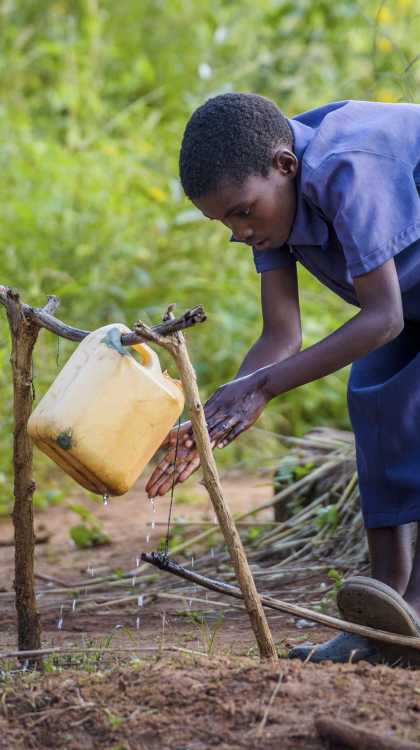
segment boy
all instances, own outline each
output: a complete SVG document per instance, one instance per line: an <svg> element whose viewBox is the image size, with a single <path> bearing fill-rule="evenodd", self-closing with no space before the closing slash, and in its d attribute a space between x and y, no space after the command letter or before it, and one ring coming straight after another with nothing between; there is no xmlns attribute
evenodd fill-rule
<svg viewBox="0 0 420 750"><path fill-rule="evenodd" d="M353 578L340 598L343 615L387 630L390 617L400 632L420 633L420 534L413 561L409 522L420 522L420 197L420 105L345 101L330 104L287 120L273 102L254 94L225 94L209 100L193 113L184 133L180 157L181 181L186 194L207 218L223 222L232 233L231 239L252 246L256 270L261 273L262 335L247 354L235 379L219 388L206 404L205 412L212 445L225 446L254 423L270 399L352 363L348 392L349 412L356 440L357 462L364 521L367 531L373 581ZM318 343L301 352L301 332L296 269L298 260L324 284L360 311L343 326ZM379 656L370 641L343 634L315 650L311 658L347 661L353 653L373 661ZM183 481L200 465L188 423L183 427L174 480ZM172 484L173 438L167 454L146 485L149 496L164 494ZM302 647L291 655L306 659L311 653Z"/></svg>

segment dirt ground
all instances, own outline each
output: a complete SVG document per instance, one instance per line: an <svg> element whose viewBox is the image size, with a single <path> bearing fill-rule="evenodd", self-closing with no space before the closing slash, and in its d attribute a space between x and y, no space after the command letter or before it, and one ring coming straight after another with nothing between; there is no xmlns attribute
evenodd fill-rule
<svg viewBox="0 0 420 750"><path fill-rule="evenodd" d="M289 616L270 612L269 623L281 657L276 665L259 664L254 639L246 615L234 602L199 590L180 588L179 580L168 577L159 594L149 594L149 568L128 581L127 595L143 596L140 607L136 596L116 606L94 597L90 609L61 605L53 590L61 581L71 586L118 569L132 570L141 551L154 550L165 531L169 499L160 500L154 515L140 483L126 497L112 500L106 507L82 500L100 519L112 544L91 550L77 550L69 544L69 528L80 519L64 504L36 514L37 535L47 541L36 547L37 574L54 578L54 582L39 578L40 600L44 647L62 646L84 648L84 654L48 656L45 675L18 672L15 659L0 663L0 748L49 748L119 750L170 748L174 750L201 750L215 746L222 748L323 748L314 728L314 718L320 714L349 721L385 735L420 741L420 671L366 665L318 665L294 663L285 658L288 648L307 639L317 643L332 635L327 629L308 627ZM0 617L0 651L16 648L13 603L8 594L13 588L13 547L6 546L13 533L9 520L0 524L0 593L2 605ZM267 501L272 493L269 477L247 476L237 473L224 476L224 492L233 512L245 511ZM173 520L201 522L214 519L205 491L197 482L191 482L177 494ZM277 597L305 604L320 602L331 582L325 574L309 574L301 586L291 582L274 590ZM263 511L259 522L271 521L271 510ZM200 548L194 547L187 554L200 556ZM81 500L76 494L68 503Z"/></svg>

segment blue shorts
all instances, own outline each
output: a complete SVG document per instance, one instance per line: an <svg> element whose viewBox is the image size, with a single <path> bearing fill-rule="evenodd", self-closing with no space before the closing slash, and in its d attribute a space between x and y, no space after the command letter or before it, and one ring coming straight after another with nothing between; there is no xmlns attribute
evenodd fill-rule
<svg viewBox="0 0 420 750"><path fill-rule="evenodd" d="M356 442L356 455L363 516L366 529L400 525L420 520L420 321L406 321L404 330L397 338L353 363L348 384L348 407Z"/></svg>

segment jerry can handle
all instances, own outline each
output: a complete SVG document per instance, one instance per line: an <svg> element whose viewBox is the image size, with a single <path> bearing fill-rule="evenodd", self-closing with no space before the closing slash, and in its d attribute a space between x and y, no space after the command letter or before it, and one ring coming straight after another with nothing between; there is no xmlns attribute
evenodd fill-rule
<svg viewBox="0 0 420 750"><path fill-rule="evenodd" d="M159 358L155 351L146 345L142 343L132 344L131 347L141 356L142 362L141 364L148 369L154 370L160 373L162 372Z"/></svg>

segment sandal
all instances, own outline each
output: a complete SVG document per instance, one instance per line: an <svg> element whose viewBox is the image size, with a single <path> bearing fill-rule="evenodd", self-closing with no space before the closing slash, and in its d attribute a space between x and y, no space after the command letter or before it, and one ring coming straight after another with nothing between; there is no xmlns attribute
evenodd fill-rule
<svg viewBox="0 0 420 750"><path fill-rule="evenodd" d="M391 587L378 580L362 576L356 576L346 580L337 595L337 606L344 620L372 627L376 629L401 635L420 637L420 618L410 605ZM387 663L396 666L420 666L420 650L412 647L395 645L377 642Z"/></svg>

